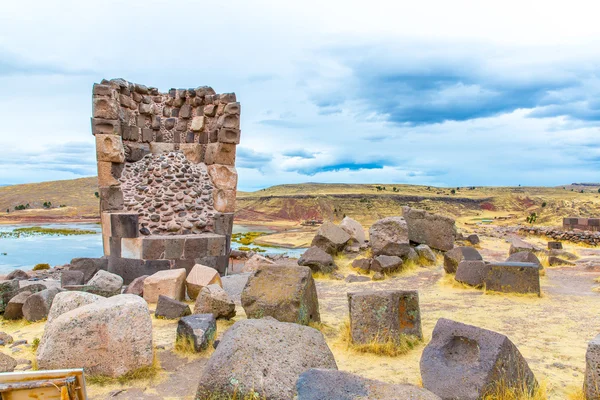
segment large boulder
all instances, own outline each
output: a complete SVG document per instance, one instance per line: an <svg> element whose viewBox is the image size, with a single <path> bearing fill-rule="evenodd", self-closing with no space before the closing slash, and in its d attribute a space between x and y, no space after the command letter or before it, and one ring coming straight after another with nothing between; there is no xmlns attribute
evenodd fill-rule
<svg viewBox="0 0 600 400"><path fill-rule="evenodd" d="M317 272L331 273L336 267L332 256L320 248L315 246L313 246L306 250L302 255L298 261L298 265L309 267L312 271Z"/></svg>
<svg viewBox="0 0 600 400"><path fill-rule="evenodd" d="M345 216L339 226L343 230L350 235L352 243L358 245L360 248L366 244L366 237L365 232L361 224L357 221L352 218Z"/></svg>
<svg viewBox="0 0 600 400"><path fill-rule="evenodd" d="M351 238L351 236L344 230L331 222L326 222L320 226L315 236L312 241L311 246L315 246L332 255L336 254L343 249Z"/></svg>
<svg viewBox="0 0 600 400"><path fill-rule="evenodd" d="M372 266L373 259L369 258L358 258L354 260L353 260L351 265L353 266L351 267L358 269L362 272L368 273L371 269L371 264Z"/></svg>
<svg viewBox="0 0 600 400"><path fill-rule="evenodd" d="M0 284L0 313L4 312L6 307L11 300L20 293L25 292L36 293L47 289L46 285L40 284L34 283L34 284L19 288L18 285L21 282L28 282L26 281L20 281L14 280L9 282L13 282L17 284L17 289L11 290L2 291L1 286L4 284Z"/></svg>
<svg viewBox="0 0 600 400"><path fill-rule="evenodd" d="M408 230L406 222L403 217L389 217L378 220L374 223L369 230L369 234L372 251L375 256L384 255L403 257L407 255L411 249L408 237Z"/></svg>
<svg viewBox="0 0 600 400"><path fill-rule="evenodd" d="M0 281L0 313L4 312L5 309L10 299L18 294L18 291L20 288L19 282L16 278L12 280Z"/></svg>
<svg viewBox="0 0 600 400"><path fill-rule="evenodd" d="M464 260L470 261L477 260L484 260L480 254L477 250L472 247L465 246L467 247L457 247L449 251L444 254L444 270L448 273L455 273L457 269L460 262Z"/></svg>
<svg viewBox="0 0 600 400"><path fill-rule="evenodd" d="M395 256L380 255L373 259L370 265L370 270L387 274L397 271L401 270L403 266L403 261L401 257Z"/></svg>
<svg viewBox="0 0 600 400"><path fill-rule="evenodd" d="M37 361L40 369L55 369L84 368L88 373L116 377L145 366L151 366L153 362L152 322L146 302L138 296L126 294L103 299L67 312L47 323L37 351Z"/></svg>
<svg viewBox="0 0 600 400"><path fill-rule="evenodd" d="M525 251L532 252L536 252L541 251L541 249L519 238L512 238L510 241L509 255L520 252Z"/></svg>
<svg viewBox="0 0 600 400"><path fill-rule="evenodd" d="M76 270L66 270L61 272L61 276L60 283L61 287L76 285L82 285L85 283L84 278L84 272Z"/></svg>
<svg viewBox="0 0 600 400"><path fill-rule="evenodd" d="M156 307L155 313L155 317L158 317L168 319L177 319L191 314L190 306L185 303L175 300L163 295L159 295Z"/></svg>
<svg viewBox="0 0 600 400"><path fill-rule="evenodd" d="M104 297L90 293L74 291L65 291L57 294L54 298L48 316L48 323L59 316L67 312L86 305L91 304L103 299Z"/></svg>
<svg viewBox="0 0 600 400"><path fill-rule="evenodd" d="M456 271L455 280L459 282L464 283L468 285L478 287L483 285L486 277L489 271L489 263L482 260L462 260L458 265L458 267Z"/></svg>
<svg viewBox="0 0 600 400"><path fill-rule="evenodd" d="M488 330L442 318L438 320L432 335L432 339L422 353L420 364L423 387L444 399L479 400L495 389L495 385L501 383L507 389L520 389L524 386L531 388L537 385L535 378L524 358L514 344L504 335Z"/></svg>
<svg viewBox="0 0 600 400"><path fill-rule="evenodd" d="M269 316L283 322L293 322L306 325L310 322L320 322L318 299L314 280L310 268L298 266L294 267L273 265L275 266L263 266L250 276L241 296L242 305L248 318L261 318Z"/></svg>
<svg viewBox="0 0 600 400"><path fill-rule="evenodd" d="M215 318L232 319L236 314L235 303L229 296L222 287L216 284L212 284L202 288L196 300L194 310L194 314L205 314L209 313L214 315Z"/></svg>
<svg viewBox="0 0 600 400"><path fill-rule="evenodd" d="M188 295L192 300L196 299L202 288L212 284L222 285L219 273L216 269L200 264L195 264L186 278L186 286Z"/></svg>
<svg viewBox="0 0 600 400"><path fill-rule="evenodd" d="M334 358L321 332L313 328L291 323L278 322L270 317L258 320L244 320L236 322L230 329L225 332L217 348L206 365L201 375L197 398L204 398L211 396L230 396L236 393L241 398L253 390L258 393L260 398L266 398L272 400L288 400L294 398L298 377L307 370L313 368L338 369Z"/></svg>
<svg viewBox="0 0 600 400"><path fill-rule="evenodd" d="M11 271L6 277L7 280L14 280L12 279L21 280L29 280L29 276L25 271L18 269Z"/></svg>
<svg viewBox="0 0 600 400"><path fill-rule="evenodd" d="M403 215L408 227L408 236L410 241L420 244L425 244L435 249L445 251L451 250L454 246L455 237L457 233L454 219L436 214L429 213L424 210L409 208L411 207L403 207Z"/></svg>
<svg viewBox="0 0 600 400"><path fill-rule="evenodd" d="M598 335L588 343L586 355L586 363L584 383L584 391L586 400L600 399L600 335Z"/></svg>
<svg viewBox="0 0 600 400"><path fill-rule="evenodd" d="M181 301L185 300L185 285L186 271L184 267L179 269L167 270L157 272L144 280L143 297L148 303L157 303L159 295L162 295Z"/></svg>
<svg viewBox="0 0 600 400"><path fill-rule="evenodd" d="M47 318L55 296L61 291L57 288L53 288L51 289L46 289L28 296L22 307L23 316L27 321L34 322Z"/></svg>
<svg viewBox="0 0 600 400"><path fill-rule="evenodd" d="M384 400L388 399L417 400L442 400L438 396L422 388L407 384L392 384L364 378L360 376L343 371L328 369L311 369L301 374L296 384L297 394L297 400L350 400L373 399Z"/></svg>
<svg viewBox="0 0 600 400"><path fill-rule="evenodd" d="M191 346L195 352L200 352L206 349L216 336L217 331L216 320L212 314L192 314L194 315L185 316L178 321L176 341L184 346L183 347Z"/></svg>
<svg viewBox="0 0 600 400"><path fill-rule="evenodd" d="M390 341L399 341L401 335L413 335L422 340L422 333L420 313L418 292L411 290L384 290L380 291L368 291L348 293L351 338L353 343L360 344L367 344L375 341L382 343Z"/></svg>
<svg viewBox="0 0 600 400"><path fill-rule="evenodd" d="M541 293L540 285L539 266L533 263L503 262L505 263L492 263L488 265L489 269L484 281L487 290L502 292L527 293L533 293L539 296Z"/></svg>
<svg viewBox="0 0 600 400"><path fill-rule="evenodd" d="M514 253L509 256L506 261L507 262L533 263L537 265L541 269L543 267L539 259L533 252L527 251L523 251Z"/></svg>
<svg viewBox="0 0 600 400"><path fill-rule="evenodd" d="M4 320L15 320L23 318L23 306L28 297L32 295L32 293L28 291L23 291L25 292L21 292L11 299L6 307L4 314Z"/></svg>
<svg viewBox="0 0 600 400"><path fill-rule="evenodd" d="M99 270L108 270L108 258L76 258L71 260L69 270L73 270L82 271L84 274L84 282L88 282Z"/></svg>
<svg viewBox="0 0 600 400"><path fill-rule="evenodd" d="M266 265L273 265L274 262L265 257L258 254L255 254L249 259L245 262L242 268L242 272L253 272L260 268L261 266Z"/></svg>
<svg viewBox="0 0 600 400"><path fill-rule="evenodd" d="M88 281L87 285L97 288L104 292L114 295L120 294L122 289L123 283L123 278L120 276L109 272L104 270L100 270Z"/></svg>

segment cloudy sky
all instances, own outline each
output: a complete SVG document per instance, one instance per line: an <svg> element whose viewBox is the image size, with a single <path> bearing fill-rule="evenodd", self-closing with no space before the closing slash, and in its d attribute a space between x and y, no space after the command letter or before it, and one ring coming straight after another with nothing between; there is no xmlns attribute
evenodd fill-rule
<svg viewBox="0 0 600 400"><path fill-rule="evenodd" d="M600 4L596 0L582 1L443 0L399 1L308 0L298 1L265 0L193 1L38 1L22 0L3 3L0 21L0 185L95 176L95 157L90 125L92 84L104 78L120 77L162 89L211 85L218 92L235 92L242 104L242 141L238 149L239 189L254 190L275 184L306 182L411 183L446 186L487 185L558 185L571 182L600 181Z"/></svg>

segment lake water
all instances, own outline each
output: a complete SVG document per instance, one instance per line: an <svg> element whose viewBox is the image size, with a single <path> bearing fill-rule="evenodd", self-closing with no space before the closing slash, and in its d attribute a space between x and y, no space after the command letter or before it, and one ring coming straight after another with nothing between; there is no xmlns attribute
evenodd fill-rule
<svg viewBox="0 0 600 400"><path fill-rule="evenodd" d="M16 238L0 238L0 274L6 274L17 268L24 269L30 269L38 263L47 263L53 266L69 263L71 259L78 257L101 257L103 253L101 231L100 224L81 223L71 224L38 224L0 225L0 232L28 226L40 226L48 228L63 228L89 230L94 230L96 234L69 236L39 236ZM274 254L287 254L293 257L299 257L306 249L291 249L272 247L267 247L267 253ZM273 232L263 227L234 225L234 233L241 233L251 231ZM232 248L235 249L242 245L238 243L232 243ZM261 247L253 245L251 247Z"/></svg>

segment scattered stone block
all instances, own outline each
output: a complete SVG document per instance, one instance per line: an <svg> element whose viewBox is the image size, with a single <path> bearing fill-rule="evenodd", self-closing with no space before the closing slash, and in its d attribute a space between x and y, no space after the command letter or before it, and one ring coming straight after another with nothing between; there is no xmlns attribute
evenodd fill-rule
<svg viewBox="0 0 600 400"><path fill-rule="evenodd" d="M529 243L524 241L524 240L518 238L514 238L510 241L511 245L509 251L509 255L523 251L535 252L540 251L540 249Z"/></svg>
<svg viewBox="0 0 600 400"><path fill-rule="evenodd" d="M257 320L244 320L236 322L230 329L225 332L217 348L209 360L201 374L197 397L203 398L215 393L229 397L234 393L242 397L252 390L258 392L260 398L277 399L293 399L296 393L296 382L301 374L311 368L338 369L333 356L327 345L322 333L315 329L297 324L280 322L269 318ZM230 378L235 376L235 382Z"/></svg>
<svg viewBox="0 0 600 400"><path fill-rule="evenodd" d="M157 317L161 317L167 319L177 319L191 314L190 306L186 304L177 300L175 300L163 295L159 295L156 308L155 315Z"/></svg>
<svg viewBox="0 0 600 400"><path fill-rule="evenodd" d="M551 256L559 257L564 259L574 261L572 260L577 260L579 257L575 254L568 252L564 250L558 250L554 249L548 251L548 255Z"/></svg>
<svg viewBox="0 0 600 400"><path fill-rule="evenodd" d="M357 221L352 218L345 216L339 226L350 235L352 243L357 245L361 247L366 245L366 237L365 232L361 224Z"/></svg>
<svg viewBox="0 0 600 400"><path fill-rule="evenodd" d="M442 318L438 320L432 335L432 339L422 353L420 364L423 387L444 399L456 399L475 400L483 398L500 382L508 389L520 389L525 385L530 388L538 385L527 363L513 343L504 335L488 330Z"/></svg>
<svg viewBox="0 0 600 400"><path fill-rule="evenodd" d="M381 255L374 258L371 263L370 268L372 271L379 272L386 274L401 270L403 265L403 261L401 257L393 256Z"/></svg>
<svg viewBox="0 0 600 400"><path fill-rule="evenodd" d="M13 280L0 283L0 313L5 312L6 307L11 300L20 293L25 292L35 293L44 290L48 288L43 285L36 282L31 282L32 284L25 287L20 287L19 284L21 282L29 282L27 281L21 281ZM17 289L9 290L12 287ZM10 284L7 282L12 282Z"/></svg>
<svg viewBox="0 0 600 400"><path fill-rule="evenodd" d="M410 241L420 244L426 244L435 249L445 251L451 250L454 246L454 241L457 233L454 219L436 214L429 213L424 210L416 209L408 207L403 207L403 216L406 222L408 230L408 237Z"/></svg>
<svg viewBox="0 0 600 400"><path fill-rule="evenodd" d="M594 339L589 342L586 353L586 363L584 383L583 387L586 400L600 399L600 335L597 335Z"/></svg>
<svg viewBox="0 0 600 400"><path fill-rule="evenodd" d="M540 296L539 268L537 264L529 263L505 262L503 263L493 263L489 264L489 269L484 282L487 290L502 292L527 293L534 293Z"/></svg>
<svg viewBox="0 0 600 400"><path fill-rule="evenodd" d="M218 271L213 268L199 264L195 264L186 278L187 295L193 300L197 298L199 293L203 288L212 284L217 284L218 286L222 286L221 280Z"/></svg>
<svg viewBox="0 0 600 400"><path fill-rule="evenodd" d="M66 270L61 272L61 287L73 285L83 285L85 282L84 275L84 271L74 270Z"/></svg>
<svg viewBox="0 0 600 400"><path fill-rule="evenodd" d="M475 249L471 247L457 247L449 251L444 254L444 270L448 273L455 273L460 262L464 260L470 261L477 260L482 260L480 253Z"/></svg>
<svg viewBox="0 0 600 400"><path fill-rule="evenodd" d="M65 313L80 307L97 302L98 301L104 299L104 297L90 293L71 291L57 293L53 300L48 316L48 323L59 316Z"/></svg>
<svg viewBox="0 0 600 400"><path fill-rule="evenodd" d="M253 272L260 268L261 266L268 265L273 265L274 263L273 261L268 259L265 257L258 254L256 254L253 256L245 262L243 267L242 270L244 272Z"/></svg>
<svg viewBox="0 0 600 400"><path fill-rule="evenodd" d="M506 261L507 262L535 263L541 269L543 267L539 259L533 252L525 251L514 253L509 256Z"/></svg>
<svg viewBox="0 0 600 400"><path fill-rule="evenodd" d="M84 281L87 282L100 270L108 270L108 258L76 258L71 260L69 270L73 270L82 271L84 274Z"/></svg>
<svg viewBox="0 0 600 400"><path fill-rule="evenodd" d="M330 222L326 222L320 226L315 236L312 241L311 246L315 246L332 255L336 254L344 248L350 239L350 235L341 228Z"/></svg>
<svg viewBox="0 0 600 400"><path fill-rule="evenodd" d="M111 120L96 118L91 118L92 132L93 135L100 134L108 134L121 135L121 123L117 120Z"/></svg>
<svg viewBox="0 0 600 400"><path fill-rule="evenodd" d="M28 274L26 272L19 269L17 269L12 271L6 276L6 280L11 280L15 279L18 280L27 280L30 278Z"/></svg>
<svg viewBox="0 0 600 400"><path fill-rule="evenodd" d="M320 248L315 246L312 246L304 252L298 261L298 265L303 266L309 267L313 272L318 272L329 273L337 268L331 255Z"/></svg>
<svg viewBox="0 0 600 400"><path fill-rule="evenodd" d="M183 153L186 159L192 163L196 163L195 164L203 162L203 157L202 146L198 143L180 143L180 149Z"/></svg>
<svg viewBox="0 0 600 400"><path fill-rule="evenodd" d="M103 270L99 270L87 283L88 286L96 287L102 291L114 295L120 294L122 289L123 283L123 278L118 275Z"/></svg>
<svg viewBox="0 0 600 400"><path fill-rule="evenodd" d="M61 289L53 288L51 289L46 289L28 296L24 302L22 308L23 315L26 320L32 322L39 321L47 318L55 296L60 292Z"/></svg>
<svg viewBox="0 0 600 400"><path fill-rule="evenodd" d="M368 282L372 280L367 276L365 276L350 274L344 280L345 282L350 283Z"/></svg>
<svg viewBox="0 0 600 400"><path fill-rule="evenodd" d="M216 320L212 314L195 314L183 317L178 322L176 342L184 340L192 344L195 351L200 352L206 349L216 336L217 331Z"/></svg>
<svg viewBox="0 0 600 400"><path fill-rule="evenodd" d="M138 296L126 294L103 299L67 312L47 323L37 351L37 361L40 369L84 368L86 372L113 377L117 377L139 368L153 365L152 322L146 302Z"/></svg>
<svg viewBox="0 0 600 400"><path fill-rule="evenodd" d="M549 256L548 258L548 262L550 266L572 266L576 265L576 264L558 257L554 256Z"/></svg>
<svg viewBox="0 0 600 400"><path fill-rule="evenodd" d="M489 263L482 260L462 260L458 265L458 267L456 271L455 280L462 283L477 287L482 286L489 271Z"/></svg>
<svg viewBox="0 0 600 400"><path fill-rule="evenodd" d="M171 269L171 264L169 260L145 260L116 257L110 257L108 267L109 272L121 276L124 284L129 284L139 277L146 275L151 275L157 272Z"/></svg>
<svg viewBox="0 0 600 400"><path fill-rule="evenodd" d="M478 245L480 243L480 239L478 235L474 234L470 234L472 235L467 236L467 240L470 244L474 245Z"/></svg>
<svg viewBox="0 0 600 400"><path fill-rule="evenodd" d="M310 369L300 375L296 384L297 394L297 400L324 400L328 399L343 400L373 399L424 400L442 400L438 396L425 389L410 384L392 384L364 378L358 375L332 369Z"/></svg>
<svg viewBox="0 0 600 400"><path fill-rule="evenodd" d="M428 245L424 244L421 244L417 246L416 245L415 250L420 259L424 260L428 263L430 264L434 264L438 261L437 260L435 253L433 251Z"/></svg>
<svg viewBox="0 0 600 400"><path fill-rule="evenodd" d="M558 250L562 250L563 248L562 242L554 241L549 241L547 245L548 249L550 250L554 249Z"/></svg>
<svg viewBox="0 0 600 400"><path fill-rule="evenodd" d="M211 284L202 288L199 293L196 300L194 310L194 314L212 314L217 319L221 318L228 319L235 317L236 313L234 301L229 296L225 290L219 284Z"/></svg>
<svg viewBox="0 0 600 400"><path fill-rule="evenodd" d="M27 291L23 291L18 294L11 299L8 303L4 312L4 320L17 320L23 318L23 306L27 298L31 296L33 292Z"/></svg>
<svg viewBox="0 0 600 400"><path fill-rule="evenodd" d="M311 271L308 267L294 267L275 265L271 266L262 266L250 276L241 296L242 305L248 318L261 318L269 316L283 322L293 322L306 325L310 322L320 322L318 299L315 285Z"/></svg>
<svg viewBox="0 0 600 400"><path fill-rule="evenodd" d="M385 255L402 257L408 254L410 247L408 236L408 228L404 217L389 217L378 220L374 223L369 230L370 243L374 256Z"/></svg>
<svg viewBox="0 0 600 400"><path fill-rule="evenodd" d="M150 275L143 275L136 278L129 284L124 292L126 294L132 294L140 296L143 296L143 292L144 280Z"/></svg>
<svg viewBox="0 0 600 400"><path fill-rule="evenodd" d="M371 268L371 265L373 260L369 258L360 258L362 259L357 259L353 260L352 265L353 268L357 268L363 272L369 272Z"/></svg>
<svg viewBox="0 0 600 400"><path fill-rule="evenodd" d="M125 160L125 156L124 149L121 137L117 135L105 134L98 134L95 136L96 140L97 161L101 161L119 163L123 163Z"/></svg>
<svg viewBox="0 0 600 400"><path fill-rule="evenodd" d="M11 372L13 372L17 365L17 361L13 358L5 354L0 352L0 373Z"/></svg>
<svg viewBox="0 0 600 400"><path fill-rule="evenodd" d="M399 340L402 335L412 335L422 339L422 334L418 292L410 290L386 290L382 291L369 291L348 293L351 335L353 343L364 344L375 342L384 343L390 340Z"/></svg>
<svg viewBox="0 0 600 400"><path fill-rule="evenodd" d="M185 296L185 287L186 269L176 269L174 270L170 270L160 271L148 277L144 281L143 298L149 303L156 303L160 294L180 301L184 300Z"/></svg>
<svg viewBox="0 0 600 400"><path fill-rule="evenodd" d="M139 216L138 213L132 212L120 212L116 213L110 213L111 223L111 237L130 238L135 238L139 237L139 225L138 220Z"/></svg>

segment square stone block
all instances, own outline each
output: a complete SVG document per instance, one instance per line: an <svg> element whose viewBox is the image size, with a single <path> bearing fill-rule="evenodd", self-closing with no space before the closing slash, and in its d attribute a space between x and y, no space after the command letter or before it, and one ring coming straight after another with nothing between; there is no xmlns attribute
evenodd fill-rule
<svg viewBox="0 0 600 400"><path fill-rule="evenodd" d="M241 106L239 102L231 102L233 103L229 103L225 106L224 111L225 114L231 114L240 115L241 110Z"/></svg>
<svg viewBox="0 0 600 400"><path fill-rule="evenodd" d="M493 263L489 264L489 269L484 282L488 290L501 292L530 293L541 294L540 287L539 270L539 266L533 263L505 262L503 263Z"/></svg>
<svg viewBox="0 0 600 400"><path fill-rule="evenodd" d="M121 257L129 259L137 259L142 260L142 243L143 237L139 237L135 238L121 238Z"/></svg>
<svg viewBox="0 0 600 400"><path fill-rule="evenodd" d="M234 213L216 213L214 217L214 232L221 235L232 236L232 230L234 219Z"/></svg>
<svg viewBox="0 0 600 400"><path fill-rule="evenodd" d="M591 226L600 226L600 219L596 218L592 218L588 220L588 225Z"/></svg>
<svg viewBox="0 0 600 400"><path fill-rule="evenodd" d="M135 141L139 141L140 139L140 128L135 126L123 126L122 128L123 136L122 134L123 140Z"/></svg>
<svg viewBox="0 0 600 400"><path fill-rule="evenodd" d="M123 194L119 186L111 186L107 187L99 187L100 203L100 212L109 211L118 211L123 209Z"/></svg>
<svg viewBox="0 0 600 400"><path fill-rule="evenodd" d="M240 119L239 115L231 114L225 114L220 116L219 117L217 123L218 127L239 130L240 124Z"/></svg>
<svg viewBox="0 0 600 400"><path fill-rule="evenodd" d="M117 237L109 237L109 241L110 251L109 255L116 257L121 257L121 238Z"/></svg>
<svg viewBox="0 0 600 400"><path fill-rule="evenodd" d="M111 87L108 85L101 84L95 83L93 86L93 95L104 96L111 96L112 92Z"/></svg>
<svg viewBox="0 0 600 400"><path fill-rule="evenodd" d="M93 99L93 117L98 118L110 120L118 120L119 116L119 106L116 100L109 98L101 97L97 97Z"/></svg>
<svg viewBox="0 0 600 400"><path fill-rule="evenodd" d="M148 260L146 261L138 259L130 259L111 256L108 261L108 271L122 277L125 284L129 284L138 277L145 275L151 275L157 272L171 269L169 260Z"/></svg>
<svg viewBox="0 0 600 400"><path fill-rule="evenodd" d="M102 212L101 215L102 238L103 242L103 247L104 255L106 256L110 255L110 248L111 226L111 218L109 212Z"/></svg>
<svg viewBox="0 0 600 400"><path fill-rule="evenodd" d="M235 190L237 187L238 180L238 176L236 168L232 166L219 164L215 164L207 166L207 170L212 182L213 182L214 186L220 189Z"/></svg>
<svg viewBox="0 0 600 400"><path fill-rule="evenodd" d="M363 344L374 342L384 343L390 340L399 340L401 335L414 335L422 340L422 333L420 313L418 292L411 290L385 290L383 291L368 291L348 294L351 336L354 343Z"/></svg>
<svg viewBox="0 0 600 400"><path fill-rule="evenodd" d="M191 125L191 130L194 131L200 131L204 129L205 123L205 117L202 115L194 117L193 117Z"/></svg>
<svg viewBox="0 0 600 400"><path fill-rule="evenodd" d="M588 219L586 218L578 218L578 222L577 223L578 225L587 226L588 224Z"/></svg>
<svg viewBox="0 0 600 400"><path fill-rule="evenodd" d="M119 213L111 213L111 236L117 238L137 238L139 235L139 215L134 212L123 212Z"/></svg>
<svg viewBox="0 0 600 400"><path fill-rule="evenodd" d="M100 134L108 134L121 135L121 125L120 121L116 120L111 120L96 118L91 118L92 133L93 135Z"/></svg>
<svg viewBox="0 0 600 400"><path fill-rule="evenodd" d="M164 236L164 259L170 259L177 260L182 258L184 253L185 238L178 235L173 236Z"/></svg>
<svg viewBox="0 0 600 400"><path fill-rule="evenodd" d="M202 146L198 143L180 143L180 149L183 153L187 160L193 163L202 163Z"/></svg>
<svg viewBox="0 0 600 400"><path fill-rule="evenodd" d="M97 160L109 162L122 163L125 161L125 153L121 137L116 135L108 134L98 134L95 136L96 140L96 148Z"/></svg>
<svg viewBox="0 0 600 400"><path fill-rule="evenodd" d="M151 143L150 144L150 152L153 154L163 154L175 151L175 144L173 143L161 143L153 142Z"/></svg>
<svg viewBox="0 0 600 400"><path fill-rule="evenodd" d="M165 270L156 272L144 280L144 287L143 296L146 301L150 303L157 303L159 295L167 296L173 299L181 301L185 299L185 285L186 271L183 269L178 269L174 270Z"/></svg>
<svg viewBox="0 0 600 400"><path fill-rule="evenodd" d="M208 246L208 240L202 235L185 235L184 254L182 258L187 259L196 259L202 257L207 256Z"/></svg>
<svg viewBox="0 0 600 400"><path fill-rule="evenodd" d="M97 162L98 172L98 184L100 187L113 186L117 186L121 184L118 179L121 175L123 168L123 164L119 163L115 163L102 161Z"/></svg>
<svg viewBox="0 0 600 400"><path fill-rule="evenodd" d="M236 199L236 190L213 189L213 196L214 208L218 211L224 213L230 213L235 211Z"/></svg>
<svg viewBox="0 0 600 400"><path fill-rule="evenodd" d="M142 258L146 260L156 260L165 259L165 236L148 236L143 238L142 239Z"/></svg>
<svg viewBox="0 0 600 400"><path fill-rule="evenodd" d="M235 144L223 143L210 143L206 145L205 163L208 165L214 164L235 165L235 159L236 149Z"/></svg>
<svg viewBox="0 0 600 400"><path fill-rule="evenodd" d="M240 142L241 131L236 128L224 128L219 129L217 138L218 142L223 143L239 144Z"/></svg>
<svg viewBox="0 0 600 400"><path fill-rule="evenodd" d="M458 265L455 277L456 281L467 284L473 286L482 286L489 271L489 263L482 260L462 260Z"/></svg>
<svg viewBox="0 0 600 400"><path fill-rule="evenodd" d="M145 143L136 143L128 142L125 147L126 149L125 153L127 162L135 162L141 160L145 155L150 154L150 145Z"/></svg>

